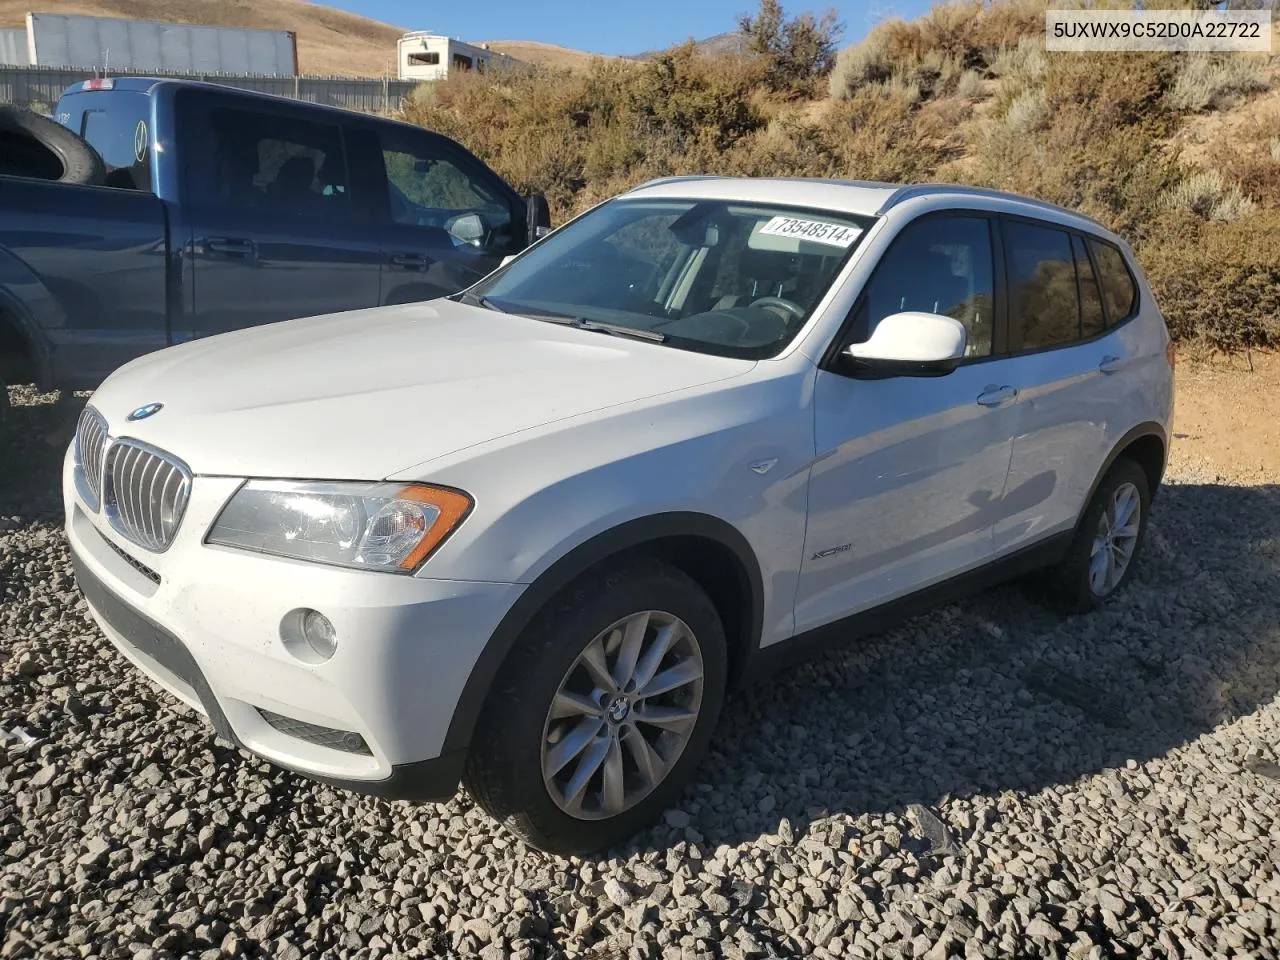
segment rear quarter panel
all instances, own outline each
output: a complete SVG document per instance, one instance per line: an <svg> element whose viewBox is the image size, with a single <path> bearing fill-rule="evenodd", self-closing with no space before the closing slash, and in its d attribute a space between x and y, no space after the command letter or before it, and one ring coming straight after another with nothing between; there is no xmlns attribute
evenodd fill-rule
<svg viewBox="0 0 1280 960"><path fill-rule="evenodd" d="M4 297L17 305L32 328L26 332L39 337L48 361L44 376L60 387L92 387L123 361L165 345L168 290L168 234L164 204L155 196L135 191L72 185L0 176L0 277Z"/></svg>

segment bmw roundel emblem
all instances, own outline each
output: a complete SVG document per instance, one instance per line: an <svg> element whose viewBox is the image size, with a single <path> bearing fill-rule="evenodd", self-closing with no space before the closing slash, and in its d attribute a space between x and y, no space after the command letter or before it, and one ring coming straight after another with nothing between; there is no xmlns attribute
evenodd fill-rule
<svg viewBox="0 0 1280 960"><path fill-rule="evenodd" d="M142 420L151 417L160 411L165 406L161 403L156 402L147 404L132 411L127 417L127 421L132 422Z"/></svg>

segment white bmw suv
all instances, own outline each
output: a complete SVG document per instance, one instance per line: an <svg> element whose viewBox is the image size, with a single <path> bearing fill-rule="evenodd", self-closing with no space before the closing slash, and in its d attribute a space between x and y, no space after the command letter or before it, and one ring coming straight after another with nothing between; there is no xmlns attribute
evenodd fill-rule
<svg viewBox="0 0 1280 960"><path fill-rule="evenodd" d="M1067 610L1084 612L1110 598L1133 574L1170 437L1172 357L1164 321L1128 247L1094 220L1009 194L952 186L684 177L654 182L588 211L456 298L281 323L185 344L132 361L101 386L83 414L63 472L67 526L79 585L107 637L153 680L207 716L218 734L274 762L317 779L388 797L439 801L465 783L477 802L529 842L551 852L587 851L620 841L675 799L705 750L728 690L766 673L810 637L845 639L1004 578L1050 567L1047 583Z"/></svg>

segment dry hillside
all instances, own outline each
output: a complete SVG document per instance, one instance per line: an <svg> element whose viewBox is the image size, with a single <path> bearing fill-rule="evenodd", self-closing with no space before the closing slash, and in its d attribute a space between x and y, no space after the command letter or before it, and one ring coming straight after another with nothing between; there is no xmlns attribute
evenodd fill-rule
<svg viewBox="0 0 1280 960"><path fill-rule="evenodd" d="M191 24L293 31L297 34L300 66L303 73L318 74L382 76L394 68L395 42L404 31L398 27L303 0L95 0L0 0L0 27L21 27L28 11L174 21Z"/></svg>
<svg viewBox="0 0 1280 960"><path fill-rule="evenodd" d="M405 29L305 0L0 0L0 27L22 27L27 11L173 21L192 24L293 31L297 34L300 66L303 73L354 76L382 76L395 69L395 44ZM588 66L593 55L549 44L518 41L494 42L493 47L502 52L534 64L581 70Z"/></svg>
<svg viewBox="0 0 1280 960"><path fill-rule="evenodd" d="M490 47L496 51L503 53L530 64L556 69L567 69L577 71L586 71L593 60L603 55L567 48L552 44L533 41L502 40L489 42ZM607 57L604 59L624 59L615 57Z"/></svg>

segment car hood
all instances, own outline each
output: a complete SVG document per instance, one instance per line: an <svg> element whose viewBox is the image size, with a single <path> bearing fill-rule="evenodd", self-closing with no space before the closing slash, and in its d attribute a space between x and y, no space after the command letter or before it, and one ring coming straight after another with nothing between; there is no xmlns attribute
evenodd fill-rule
<svg viewBox="0 0 1280 960"><path fill-rule="evenodd" d="M195 341L147 355L121 368L101 386L91 402L107 419L113 437L130 436L178 455L198 474L289 478L380 479L463 448L566 418L739 375L755 364L575 329L444 300L290 321ZM164 406L151 416L129 423L128 414L152 403Z"/></svg>

